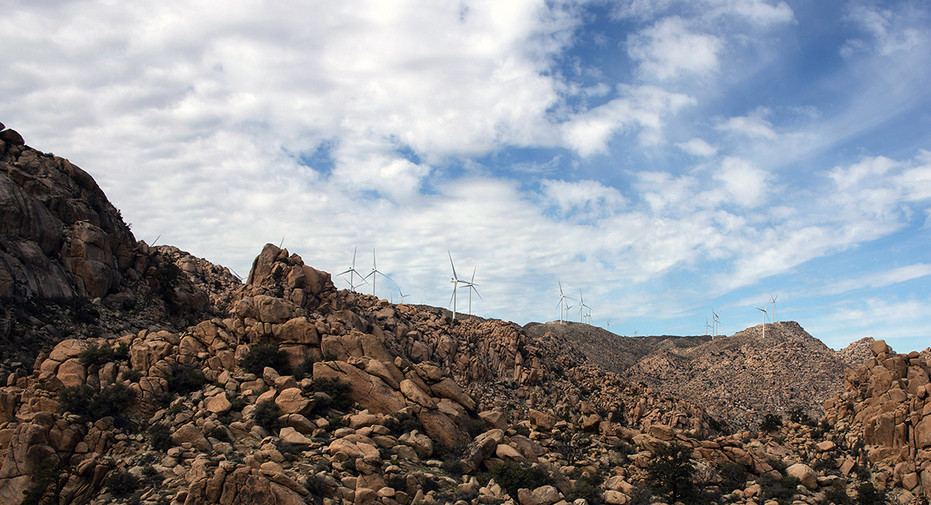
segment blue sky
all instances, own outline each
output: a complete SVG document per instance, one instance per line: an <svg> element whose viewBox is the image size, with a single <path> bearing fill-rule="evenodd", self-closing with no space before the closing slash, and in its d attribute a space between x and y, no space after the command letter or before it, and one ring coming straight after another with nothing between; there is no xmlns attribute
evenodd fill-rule
<svg viewBox="0 0 931 505"><path fill-rule="evenodd" d="M928 321L931 171L931 5L918 1L629 0L624 2L538 1L257 2L144 1L122 4L100 1L1 2L0 43L9 56L0 63L0 121L20 131L32 147L66 157L93 174L141 240L169 243L245 274L264 242L280 243L312 265L335 273L346 269L357 246L359 270L370 270L372 248L394 283L379 282L379 296L398 302L398 286L411 302L447 306L451 292L448 250L462 276L476 269L476 314L523 322L557 320L558 278L571 297L582 291L595 323L621 334L702 334L713 309L720 315L721 334L763 322L759 308L774 296L777 320L795 320L835 349L862 337L884 338L900 352L930 346Z"/></svg>

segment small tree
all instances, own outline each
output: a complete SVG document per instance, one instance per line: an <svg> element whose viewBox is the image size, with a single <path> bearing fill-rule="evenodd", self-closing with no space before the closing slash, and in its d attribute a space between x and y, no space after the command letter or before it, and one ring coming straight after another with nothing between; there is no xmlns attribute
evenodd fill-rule
<svg viewBox="0 0 931 505"><path fill-rule="evenodd" d="M688 503L693 502L696 496L696 489L692 479L694 468L691 458L691 450L687 447L677 443L660 446L654 453L653 458L647 467L648 476L647 481L656 493L668 498L672 502L680 501Z"/></svg>

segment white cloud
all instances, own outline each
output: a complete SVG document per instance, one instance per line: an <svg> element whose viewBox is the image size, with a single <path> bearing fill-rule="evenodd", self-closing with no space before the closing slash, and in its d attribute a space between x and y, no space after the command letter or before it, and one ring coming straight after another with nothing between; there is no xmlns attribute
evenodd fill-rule
<svg viewBox="0 0 931 505"><path fill-rule="evenodd" d="M617 189L606 186L599 182L590 180L575 181L551 180L542 180L543 204L552 203L564 215L576 215L583 218L597 218L616 213L626 205L627 200Z"/></svg>
<svg viewBox="0 0 931 505"><path fill-rule="evenodd" d="M879 272L853 279L847 279L836 282L828 286L823 290L823 294L830 295L838 294L861 289L884 287L924 277L931 275L931 264L923 263L919 263Z"/></svg>
<svg viewBox="0 0 931 505"><path fill-rule="evenodd" d="M562 124L564 143L585 157L604 152L610 139L618 132L636 130L640 132L640 141L646 145L663 141L661 133L664 117L675 113L684 107L693 103L695 98L679 93L673 93L654 86L621 86L618 91L621 96L604 104L574 116Z"/></svg>
<svg viewBox="0 0 931 505"><path fill-rule="evenodd" d="M769 110L765 108L759 108L745 116L736 116L720 121L717 125L717 129L727 132L741 135L752 138L757 138L771 141L777 139L778 135L774 130L770 122L765 118L769 114Z"/></svg>
<svg viewBox="0 0 931 505"><path fill-rule="evenodd" d="M694 156L705 157L714 156L717 152L717 148L713 146L703 139L697 138L693 138L688 141L676 144L677 147Z"/></svg>
<svg viewBox="0 0 931 505"><path fill-rule="evenodd" d="M748 161L743 159L732 157L728 157L723 160L720 168L713 173L713 178L719 183L728 194L730 201L744 207L756 207L767 202L769 198L768 192L768 174Z"/></svg>
<svg viewBox="0 0 931 505"><path fill-rule="evenodd" d="M718 54L723 48L722 41L714 35L693 33L684 20L678 17L669 17L661 20L649 28L636 34L629 36L627 42L627 52L630 57L639 62L639 74L643 79L665 81L691 75L706 76L718 70L719 66Z"/></svg>

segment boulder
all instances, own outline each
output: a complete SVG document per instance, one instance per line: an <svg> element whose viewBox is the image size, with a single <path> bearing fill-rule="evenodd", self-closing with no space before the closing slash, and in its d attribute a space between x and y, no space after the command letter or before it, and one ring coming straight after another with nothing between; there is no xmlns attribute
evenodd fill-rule
<svg viewBox="0 0 931 505"><path fill-rule="evenodd" d="M0 141L13 145L25 145L24 138L16 131L12 129L8 129L6 130L0 131Z"/></svg>
<svg viewBox="0 0 931 505"><path fill-rule="evenodd" d="M404 395L388 386L382 379L371 375L343 361L329 361L314 363L313 374L314 378L331 378L349 384L349 393L350 398L373 413L390 414L398 411L407 406Z"/></svg>
<svg viewBox="0 0 931 505"><path fill-rule="evenodd" d="M789 476L798 478L807 489L811 490L815 490L818 488L817 477L817 473L808 465L801 463L797 463L790 466L786 469L786 474Z"/></svg>

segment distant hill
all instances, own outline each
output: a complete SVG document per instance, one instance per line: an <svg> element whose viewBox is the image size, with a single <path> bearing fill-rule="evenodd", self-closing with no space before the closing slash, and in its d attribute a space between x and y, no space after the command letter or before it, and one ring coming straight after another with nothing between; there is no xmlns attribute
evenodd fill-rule
<svg viewBox="0 0 931 505"><path fill-rule="evenodd" d="M862 361L869 354L869 342L865 340L844 351L834 351L808 333L797 322L779 322L766 325L765 339L760 325L723 337L696 336L692 337L666 336L628 337L616 335L603 329L580 323L531 323L524 327L528 334L552 333L562 337L591 361L636 383L642 383L658 391L684 398L704 406L715 418L726 421L734 428L751 427L767 413L786 414L795 408L801 408L814 418L823 414L822 402L843 391L843 374L845 369Z"/></svg>

